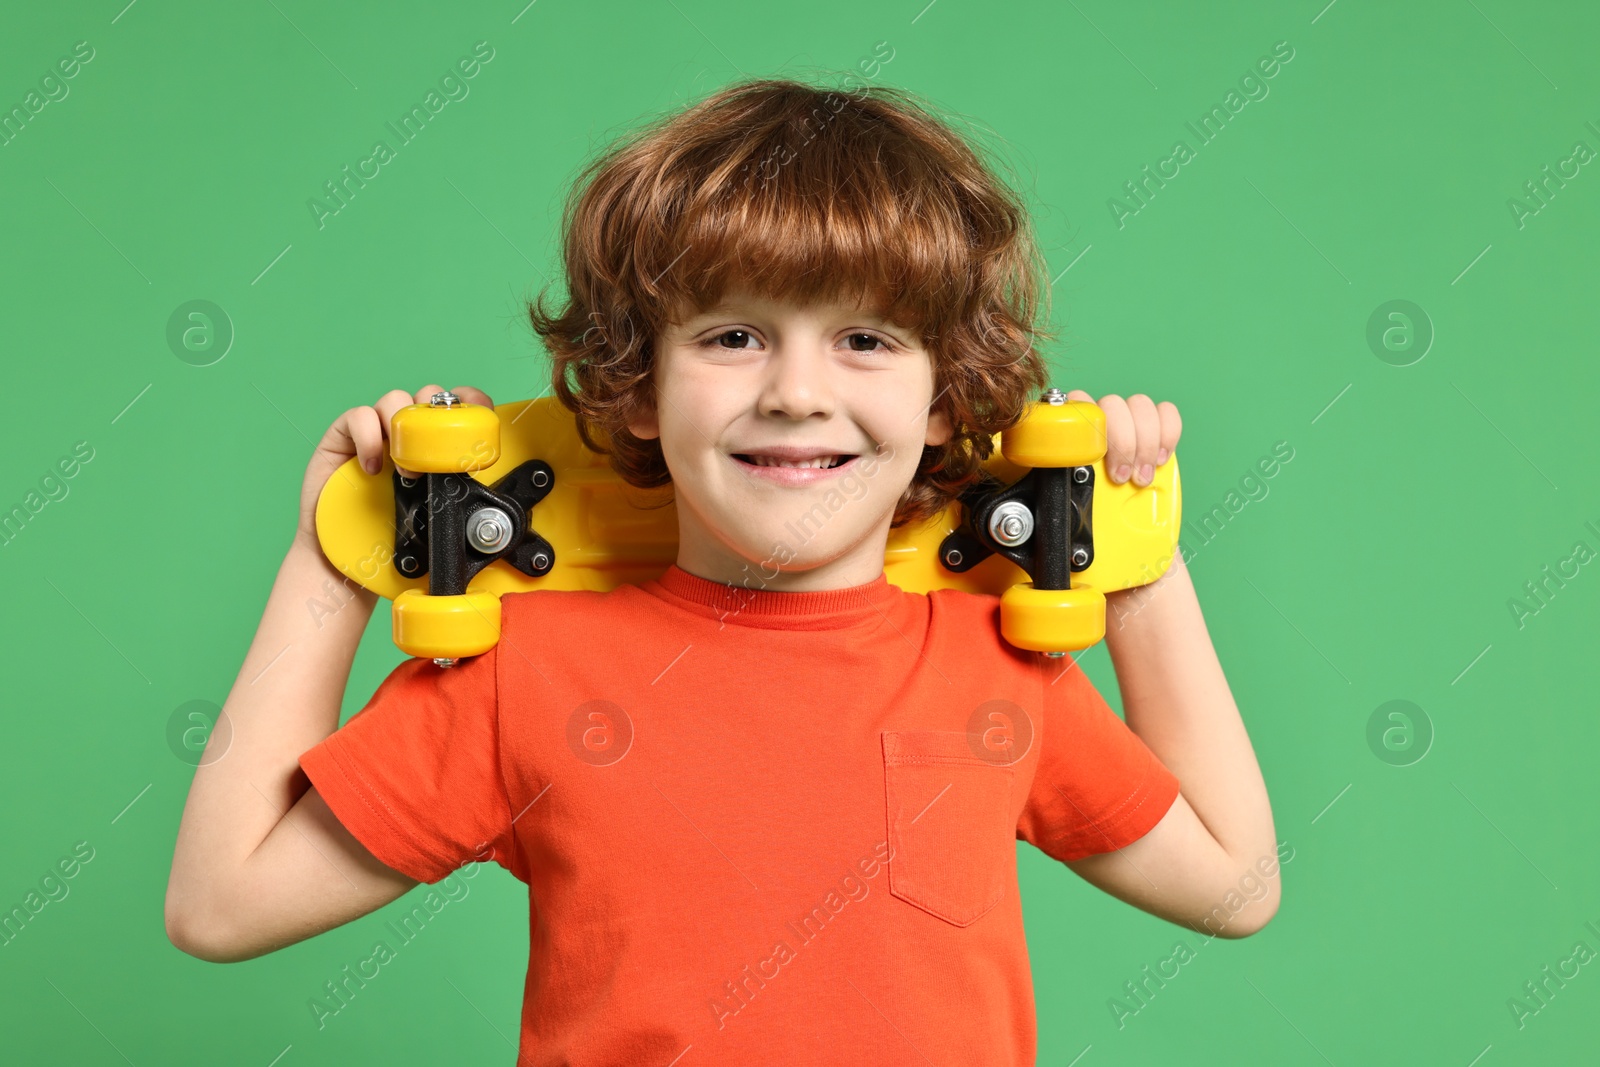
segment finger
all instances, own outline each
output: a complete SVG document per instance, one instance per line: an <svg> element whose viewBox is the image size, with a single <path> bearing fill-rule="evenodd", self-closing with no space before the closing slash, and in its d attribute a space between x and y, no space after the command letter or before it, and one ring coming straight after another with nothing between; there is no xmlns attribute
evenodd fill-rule
<svg viewBox="0 0 1600 1067"><path fill-rule="evenodd" d="M1161 429L1160 447L1157 456L1157 465L1163 464L1175 449L1182 431L1182 422L1177 406L1170 401L1164 401L1157 405L1160 417Z"/></svg>
<svg viewBox="0 0 1600 1067"><path fill-rule="evenodd" d="M1126 400L1117 394L1109 394L1100 398L1098 404L1105 414L1106 422L1107 449L1105 467L1113 483L1124 483L1132 474L1135 455L1135 425Z"/></svg>
<svg viewBox="0 0 1600 1067"><path fill-rule="evenodd" d="M474 387L456 387L453 392L466 402L492 408L494 404L491 398L484 392Z"/></svg>
<svg viewBox="0 0 1600 1067"><path fill-rule="evenodd" d="M339 415L328 427L315 449L315 455L331 460L335 467L357 452L352 426L362 408L352 408Z"/></svg>
<svg viewBox="0 0 1600 1067"><path fill-rule="evenodd" d="M382 437L379 447L387 447L383 443L389 439L393 418L398 411L411 405L415 402L412 394L404 390L394 389L384 395L374 406L379 422L379 426ZM415 472L397 466L398 473L407 478L415 478Z"/></svg>
<svg viewBox="0 0 1600 1067"><path fill-rule="evenodd" d="M1153 479L1153 471L1160 442L1160 417L1153 400L1146 394L1135 394L1127 399L1135 430L1135 449L1133 481L1140 486L1148 485Z"/></svg>
<svg viewBox="0 0 1600 1067"><path fill-rule="evenodd" d="M494 403L487 393L475 387L467 386L457 387L454 391L469 403L493 408Z"/></svg>
<svg viewBox="0 0 1600 1067"><path fill-rule="evenodd" d="M395 415L398 411L415 403L413 395L403 390L395 389L387 393L377 401L374 407L381 421L381 427L387 439Z"/></svg>
<svg viewBox="0 0 1600 1067"><path fill-rule="evenodd" d="M365 471L370 474L377 474L382 467L384 452L384 436L378 413L372 406L361 406L348 412L343 420L348 434L353 444L356 457Z"/></svg>

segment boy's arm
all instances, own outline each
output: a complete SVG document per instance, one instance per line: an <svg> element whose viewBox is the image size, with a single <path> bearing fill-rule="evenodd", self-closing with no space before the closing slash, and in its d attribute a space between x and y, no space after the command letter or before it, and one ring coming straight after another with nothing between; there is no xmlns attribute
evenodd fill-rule
<svg viewBox="0 0 1600 1067"><path fill-rule="evenodd" d="M297 537L279 569L263 618L195 773L179 829L165 904L166 929L172 942L186 953L218 963L252 958L352 920L394 899L418 883L381 863L338 822L299 767L298 757L338 729L341 701L354 653L377 598L362 588L348 589L341 574L313 547ZM338 611L313 615L306 605L313 601L328 603L330 587L349 599Z"/></svg>
<svg viewBox="0 0 1600 1067"><path fill-rule="evenodd" d="M196 771L180 824L165 903L168 938L186 953L217 962L249 959L368 914L409 890L417 881L383 864L338 821L301 769L298 758L339 729L340 709L351 663L378 596L348 582L322 555L315 528L315 509L323 485L346 460L357 456L370 473L381 468L391 419L403 406L425 402L441 388L432 384L414 395L393 389L374 404L342 413L324 435L306 468L296 535L275 580L263 618ZM493 401L478 389L459 387L454 391L466 401L492 407ZM338 605L333 613L311 611L312 602Z"/></svg>
<svg viewBox="0 0 1600 1067"><path fill-rule="evenodd" d="M1164 575L1151 585L1109 594L1107 644L1118 679L1126 724L1179 779L1182 791L1164 818L1147 834L1126 848L1069 862L1071 869L1103 890L1158 916L1221 937L1241 937L1260 929L1275 915L1280 898L1275 831L1266 788L1246 731L1210 639L1187 567L1177 555Z"/></svg>

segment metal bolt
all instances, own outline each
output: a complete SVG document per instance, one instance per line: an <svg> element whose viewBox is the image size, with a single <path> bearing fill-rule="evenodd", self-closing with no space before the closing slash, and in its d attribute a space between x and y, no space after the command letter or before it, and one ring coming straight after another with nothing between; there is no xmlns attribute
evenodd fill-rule
<svg viewBox="0 0 1600 1067"><path fill-rule="evenodd" d="M549 564L549 559L547 555L543 553L538 553L533 556L531 563L535 570L544 570Z"/></svg>
<svg viewBox="0 0 1600 1067"><path fill-rule="evenodd" d="M1052 651L1043 653L1047 658L1058 659L1064 657L1067 653L1059 651Z"/></svg>
<svg viewBox="0 0 1600 1067"><path fill-rule="evenodd" d="M415 558L408 555L399 559L399 569L404 573L410 573L415 570L417 566L417 562Z"/></svg>
<svg viewBox="0 0 1600 1067"><path fill-rule="evenodd" d="M468 542L478 551L486 553L496 552L504 548L512 539L514 527L510 516L503 510L493 507L483 507L468 517Z"/></svg>
<svg viewBox="0 0 1600 1067"><path fill-rule="evenodd" d="M1007 547L1013 547L1022 543L1031 535L1033 528L1033 517L1026 505L1014 500L1001 503L990 514L988 524L989 533L996 542Z"/></svg>
<svg viewBox="0 0 1600 1067"><path fill-rule="evenodd" d="M1041 398L1042 402L1053 405L1060 405L1066 402L1065 394L1055 388L1050 388L1043 393Z"/></svg>
<svg viewBox="0 0 1600 1067"><path fill-rule="evenodd" d="M1073 565L1080 568L1085 566L1088 562L1089 558L1089 554L1086 549L1079 547L1073 550L1071 557Z"/></svg>
<svg viewBox="0 0 1600 1067"><path fill-rule="evenodd" d="M457 662L457 658L436 657L432 660L436 666L442 668L449 668L455 666Z"/></svg>
<svg viewBox="0 0 1600 1067"><path fill-rule="evenodd" d="M549 476L546 471L539 470L534 472L531 477L532 484L537 488L543 488L549 481Z"/></svg>
<svg viewBox="0 0 1600 1067"><path fill-rule="evenodd" d="M1073 468L1073 481L1077 484L1084 484L1088 482L1091 474L1090 468L1083 466Z"/></svg>
<svg viewBox="0 0 1600 1067"><path fill-rule="evenodd" d="M953 568L959 566L964 558L962 553L956 549L952 549L945 554L945 562L948 567Z"/></svg>
<svg viewBox="0 0 1600 1067"><path fill-rule="evenodd" d="M447 390L432 395L430 399L430 405L437 407L452 407L458 405L462 402L459 396Z"/></svg>

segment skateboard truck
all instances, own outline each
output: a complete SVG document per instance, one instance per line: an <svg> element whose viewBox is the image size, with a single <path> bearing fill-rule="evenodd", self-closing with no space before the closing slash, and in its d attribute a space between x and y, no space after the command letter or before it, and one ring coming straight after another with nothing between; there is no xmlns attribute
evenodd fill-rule
<svg viewBox="0 0 1600 1067"><path fill-rule="evenodd" d="M1027 571L1040 589L1069 589L1071 573L1085 571L1094 559L1092 512L1094 467L1080 466L1072 468L1035 469L1008 487L987 476L960 495L965 517L962 525L947 536L941 546L941 561L950 572L963 573L997 552Z"/></svg>
<svg viewBox="0 0 1600 1067"><path fill-rule="evenodd" d="M472 577L485 567L501 558L529 577L542 577L554 564L554 548L531 527L527 512L547 495L554 483L554 472L543 460L528 460L490 487L465 474L426 474L410 479L393 472L395 507L395 556L397 569L409 579L429 575L429 595L451 595L464 592Z"/></svg>
<svg viewBox="0 0 1600 1067"><path fill-rule="evenodd" d="M500 559L532 578L546 575L555 564L555 548L532 528L530 512L553 488L554 472L547 462L535 459L519 464L490 487L465 471L425 472L412 479L393 473L395 516L395 567L407 579L427 575L429 597L463 597L473 576ZM454 393L440 392L430 398L431 408L451 408L460 403ZM458 656L433 656L434 663L442 668L455 665Z"/></svg>
<svg viewBox="0 0 1600 1067"><path fill-rule="evenodd" d="M1048 418L1029 416L1040 430L1014 447L1001 446L1006 455L1033 469L1007 487L987 473L960 495L964 520L940 544L939 559L947 571L963 573L997 552L1027 572L1032 579L1024 595L1044 607L1054 593L1058 605L1101 612L1100 630L1103 634L1103 601L1087 589L1073 590L1072 575L1091 566L1095 553L1092 523L1095 469L1092 463L1104 454L1103 421L1073 417L1072 411L1058 411ZM1037 408L1062 409L1068 405L1064 394L1053 388L1044 392ZM1064 651L1040 649L1052 659L1066 655ZM1033 604L1024 604L1023 613L1032 614Z"/></svg>

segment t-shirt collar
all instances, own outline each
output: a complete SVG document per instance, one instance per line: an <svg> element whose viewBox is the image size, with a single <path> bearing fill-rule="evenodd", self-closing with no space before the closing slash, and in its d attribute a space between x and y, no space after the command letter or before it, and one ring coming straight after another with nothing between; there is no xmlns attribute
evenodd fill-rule
<svg viewBox="0 0 1600 1067"><path fill-rule="evenodd" d="M704 616L766 628L820 629L850 626L862 621L880 619L900 592L882 572L871 582L838 589L796 592L765 589L759 570L750 572L748 584L726 584L692 574L673 563L656 579L641 586L650 593Z"/></svg>

